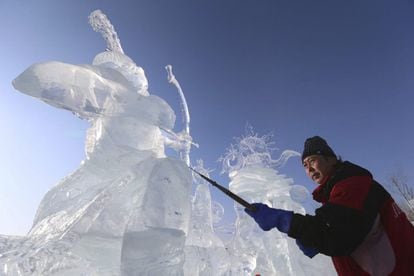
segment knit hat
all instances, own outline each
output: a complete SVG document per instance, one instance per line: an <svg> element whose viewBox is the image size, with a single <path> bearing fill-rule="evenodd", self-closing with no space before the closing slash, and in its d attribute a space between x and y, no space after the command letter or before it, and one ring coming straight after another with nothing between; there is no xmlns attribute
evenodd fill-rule
<svg viewBox="0 0 414 276"><path fill-rule="evenodd" d="M331 156L336 157L336 155L324 139L318 136L314 136L307 139L304 144L304 149L302 155L302 161L307 157L313 155Z"/></svg>

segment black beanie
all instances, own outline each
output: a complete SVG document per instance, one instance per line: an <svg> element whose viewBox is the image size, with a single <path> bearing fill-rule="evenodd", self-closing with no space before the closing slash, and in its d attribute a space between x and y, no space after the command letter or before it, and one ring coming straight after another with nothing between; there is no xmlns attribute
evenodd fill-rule
<svg viewBox="0 0 414 276"><path fill-rule="evenodd" d="M304 145L304 149L302 155L302 161L307 157L313 155L331 156L336 157L336 155L324 139L318 136L314 136L314 137L309 138L305 141Z"/></svg>

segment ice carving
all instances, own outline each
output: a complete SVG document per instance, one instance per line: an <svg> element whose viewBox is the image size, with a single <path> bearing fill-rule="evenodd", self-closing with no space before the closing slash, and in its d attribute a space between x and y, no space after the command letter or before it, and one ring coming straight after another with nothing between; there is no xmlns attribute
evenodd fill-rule
<svg viewBox="0 0 414 276"><path fill-rule="evenodd" d="M86 140L86 157L78 169L55 186L44 197L37 211L33 226L27 236L19 239L1 239L0 268L7 275L183 275L185 237L187 233L190 216L191 175L185 163L165 157L164 146L180 135L165 137L164 132L172 133L176 115L164 100L148 93L148 83L143 69L124 54L120 42L112 25L103 13L98 10L91 13L90 22L94 29L102 33L107 43L108 50L97 55L91 65L76 65L53 61L32 65L13 81L14 87L21 92L39 99L52 106L70 111L90 123ZM189 154L189 144L178 141L176 145L185 145L184 153Z"/></svg>
<svg viewBox="0 0 414 276"><path fill-rule="evenodd" d="M201 275L205 276L212 275L226 275L229 270L229 255L225 248L223 241L217 236L213 227L214 221L214 216L212 211L213 207L209 186L209 184L199 176L194 174L196 187L194 196L192 202L192 211L190 225L185 249L186 255L186 260L184 266L185 275ZM209 175L209 170L205 169L201 160L198 160L195 169L205 175Z"/></svg>
<svg viewBox="0 0 414 276"><path fill-rule="evenodd" d="M224 209L222 205L216 201L212 201L212 205L211 210L212 208L212 214L213 224L216 224L220 222L221 221L224 214Z"/></svg>
<svg viewBox="0 0 414 276"><path fill-rule="evenodd" d="M259 136L254 132L252 127L248 125L244 136L237 138L235 143L231 144L224 156L219 159L223 165L223 172L228 173L231 180L229 186L230 190L236 193L249 202L262 202L272 207L295 211L297 213L305 213L305 209L301 204L309 195L305 187L293 184L293 180L279 173L277 169L281 166L291 157L300 156L298 152L286 149L276 161L272 157L272 153L275 149L270 135ZM302 254L294 240L275 230L267 232L262 231L250 217L244 212L243 207L236 203L234 207L236 212L235 233L233 237L226 246L229 248L231 263L230 269L231 275L335 275L330 259L319 255L312 260Z"/></svg>
<svg viewBox="0 0 414 276"><path fill-rule="evenodd" d="M180 137L177 141L183 141L181 145L175 146L177 145L171 146L181 151L180 152L180 156L182 160L184 160L188 167L190 164L190 159L189 155L192 143L192 140L190 134L190 117L187 102L181 87L179 83L175 77L172 70L172 65L168 65L164 68L166 68L168 75L168 81L176 87L180 97L181 101L181 106L182 116L184 127L183 131L178 134ZM198 147L198 145L194 144L195 145Z"/></svg>
<svg viewBox="0 0 414 276"><path fill-rule="evenodd" d="M144 70L125 54L114 28L105 15L99 9L90 14L90 25L106 39L107 51L98 54L90 65L76 65L53 61L32 65L12 82L15 88L52 106L70 111L90 124L85 145L86 157L77 170L65 178L46 194L39 207L30 233L26 237L0 236L0 275L254 275L335 275L328 258L318 255L311 261L300 253L294 241L276 231L265 233L259 229L238 204L234 204L237 218L234 224L226 224L221 229L213 227L223 215L224 209L219 203L212 201L208 184L198 177L193 180L187 167L190 163L190 148L193 143L190 134L190 118L186 101L180 85L173 74L171 66L167 66L168 79L177 89L181 99L184 128L179 133L174 133L175 114L169 105L159 97L150 94ZM230 147L222 159L223 169L231 178L230 189L251 202L263 202L273 206L303 213L305 209L300 205L309 195L306 189L278 172L277 168L299 153L286 149L276 161L271 155L275 149L270 135L259 137L249 125L246 134ZM165 157L164 147L171 147L179 151L183 162ZM217 234L218 229L233 237L229 240L222 240ZM206 175L210 173L200 162L196 169ZM192 201L190 194L192 180L196 186Z"/></svg>
<svg viewBox="0 0 414 276"><path fill-rule="evenodd" d="M274 160L271 155L276 149L272 140L272 134L267 134L261 137L259 137L255 134L251 125L247 124L245 129L246 135L240 138L236 138L236 143L229 146L225 155L220 158L222 165L222 173L227 172L230 174L245 167L252 167L256 166L269 168L282 166L287 162L289 158L301 155L297 152L292 150L285 150L277 160Z"/></svg>
<svg viewBox="0 0 414 276"><path fill-rule="evenodd" d="M94 10L89 16L89 22L95 32L100 32L107 43L107 47L108 51L115 52L122 54L124 54L119 38L113 26L110 22L106 15L99 10Z"/></svg>

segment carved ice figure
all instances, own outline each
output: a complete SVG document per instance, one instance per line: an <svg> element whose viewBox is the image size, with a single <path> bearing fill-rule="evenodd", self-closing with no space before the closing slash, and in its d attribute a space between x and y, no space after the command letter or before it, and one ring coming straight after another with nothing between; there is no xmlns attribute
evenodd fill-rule
<svg viewBox="0 0 414 276"><path fill-rule="evenodd" d="M248 125L246 129L246 134L229 147L226 154L220 159L223 164L223 172L228 173L231 180L229 186L230 190L234 192L249 202L261 202L273 207L288 210L304 214L305 210L301 204L309 194L304 186L294 185L293 180L280 174L276 169L285 163L289 158L300 154L291 150L285 150L277 161L272 158L273 144L271 140L271 135L265 135L261 137L254 133L252 127ZM275 230L267 232L262 231L251 218L244 212L243 207L235 202L236 220L235 236L228 246L232 254L232 272L238 275L319 275L321 267L326 266L328 273L333 271L329 258L322 256L311 260L300 252L294 240Z"/></svg>
<svg viewBox="0 0 414 276"><path fill-rule="evenodd" d="M186 254L186 258L184 266L185 275L191 276L194 275L204 276L215 275L227 275L230 267L229 256L221 239L216 234L213 227L214 221L213 204L208 183L198 175L195 175L195 184L196 182L195 194L192 201L192 211L188 235L186 241L186 245L185 250ZM195 169L205 175L209 176L209 171L203 168L203 164L200 159ZM217 203L218 208L222 207ZM215 218L218 220L221 218Z"/></svg>
<svg viewBox="0 0 414 276"><path fill-rule="evenodd" d="M86 139L86 158L75 172L65 178L46 194L40 204L32 227L27 237L0 241L3 247L0 261L4 274L13 275L183 275L184 243L190 217L190 204L191 176L184 162L167 158L164 153L164 145L166 141L176 147L181 144L188 145L190 139L189 134L185 137L186 141L173 141L177 135L165 138L165 133L172 133L176 115L164 100L148 93L148 83L143 70L124 54L116 33L104 14L97 10L90 14L90 22L94 29L102 33L107 42L108 50L97 55L91 65L75 65L58 62L48 62L32 65L12 82L16 89L58 108L67 109L90 123Z"/></svg>

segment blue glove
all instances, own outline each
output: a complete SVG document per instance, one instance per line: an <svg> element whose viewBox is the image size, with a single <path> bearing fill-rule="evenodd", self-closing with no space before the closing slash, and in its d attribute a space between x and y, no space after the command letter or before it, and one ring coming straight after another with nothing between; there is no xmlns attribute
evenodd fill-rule
<svg viewBox="0 0 414 276"><path fill-rule="evenodd" d="M293 211L287 211L279 209L271 208L264 204L260 203L254 203L252 204L256 209L254 212L246 208L245 212L253 218L263 231L268 231L276 227L280 232L286 233L289 231L291 220L293 215Z"/></svg>
<svg viewBox="0 0 414 276"><path fill-rule="evenodd" d="M296 239L296 243L300 249L304 254L310 258L312 258L320 252L315 248L310 247L306 247L303 245L297 240Z"/></svg>

